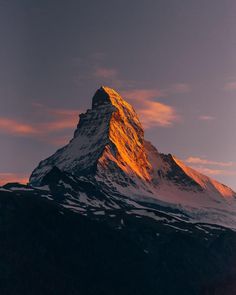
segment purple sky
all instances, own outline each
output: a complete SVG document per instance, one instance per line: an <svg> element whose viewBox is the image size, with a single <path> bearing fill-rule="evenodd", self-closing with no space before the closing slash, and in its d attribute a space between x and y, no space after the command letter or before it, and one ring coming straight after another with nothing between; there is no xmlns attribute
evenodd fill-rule
<svg viewBox="0 0 236 295"><path fill-rule="evenodd" d="M172 153L192 166L236 189L236 138L235 134L236 120L236 0L190 0L116 1L44 0L40 1L0 0L0 143L1 147L0 162L0 183L6 180L24 180L41 159L47 157L70 139L77 123L77 114L90 107L92 95L101 84L115 88L137 109L146 131L146 138L151 140L161 152Z"/></svg>

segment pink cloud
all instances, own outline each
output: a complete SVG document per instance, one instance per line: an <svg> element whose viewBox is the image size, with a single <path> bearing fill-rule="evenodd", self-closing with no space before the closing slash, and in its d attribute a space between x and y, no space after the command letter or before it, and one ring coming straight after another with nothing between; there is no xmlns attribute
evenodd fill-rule
<svg viewBox="0 0 236 295"><path fill-rule="evenodd" d="M132 99L133 97L144 99L152 99L160 97L166 97L172 94L179 93L186 93L190 91L191 89L190 85L189 85L185 83L176 83L171 85L167 88L166 89L152 88L134 89L126 91L122 91L122 93L124 96L124 97Z"/></svg>
<svg viewBox="0 0 236 295"><path fill-rule="evenodd" d="M144 128L148 129L156 126L167 127L171 126L174 122L178 120L179 118L176 111L173 107L166 104L151 100L152 98L159 97L162 95L161 91L156 89L135 89L128 91L123 91L122 94L125 99L128 98L134 106L136 110L139 115Z"/></svg>
<svg viewBox="0 0 236 295"><path fill-rule="evenodd" d="M192 168L193 168L201 173L211 176L223 175L224 176L236 176L236 171L220 169L212 169L207 167L199 166L192 166Z"/></svg>
<svg viewBox="0 0 236 295"><path fill-rule="evenodd" d="M26 124L19 121L8 118L1 117L0 120L0 132L2 133L14 135L23 136L31 136L37 133L37 131L34 127L29 124Z"/></svg>
<svg viewBox="0 0 236 295"><path fill-rule="evenodd" d="M206 121L211 121L215 119L215 117L207 115L201 115L200 117L199 115L199 120Z"/></svg>
<svg viewBox="0 0 236 295"><path fill-rule="evenodd" d="M28 183L29 178L25 175L24 174L10 173L0 173L0 184L1 186L7 183L12 182L17 182L25 184Z"/></svg>
<svg viewBox="0 0 236 295"><path fill-rule="evenodd" d="M134 89L126 91L122 91L121 93L125 99L128 98L128 99L137 100L149 100L151 99L160 97L165 95L161 90L157 89L152 89L153 88L149 89Z"/></svg>
<svg viewBox="0 0 236 295"><path fill-rule="evenodd" d="M185 163L190 165L191 167L200 172L207 175L212 176L222 175L223 176L236 176L236 171L232 168L236 167L236 163L228 161L230 162L217 161L209 160L204 158L196 157L190 157L185 160Z"/></svg>
<svg viewBox="0 0 236 295"><path fill-rule="evenodd" d="M224 89L226 90L233 91L231 90L236 90L236 81L231 81L233 82L229 82L224 85Z"/></svg>
<svg viewBox="0 0 236 295"><path fill-rule="evenodd" d="M116 70L112 68L99 67L95 69L95 71L94 75L99 78L106 79L112 79L116 78L118 73L117 72Z"/></svg>
<svg viewBox="0 0 236 295"><path fill-rule="evenodd" d="M213 161L204 158L196 157L190 157L185 160L186 163L195 164L209 165L213 165L223 167L231 167L235 165L235 163L233 162L229 162Z"/></svg>
<svg viewBox="0 0 236 295"><path fill-rule="evenodd" d="M168 89L167 92L176 93L187 93L191 91L191 86L189 84L185 83L175 83L171 85L168 92Z"/></svg>
<svg viewBox="0 0 236 295"><path fill-rule="evenodd" d="M43 121L39 120L32 122L28 123L24 123L19 120L8 118L0 117L0 133L2 133L14 136L20 136L36 138L38 140L39 140L55 144L57 142L62 142L62 136L67 141L69 137L60 135L61 132L72 130L76 128L78 121L78 116L81 111L80 110L60 109L51 109L35 102L33 105L34 108L35 118L40 118L42 114L44 116Z"/></svg>
<svg viewBox="0 0 236 295"><path fill-rule="evenodd" d="M75 129L78 122L79 117L78 116L81 112L80 110L60 109L48 109L47 111L52 117L53 115L53 120L39 124L38 128L39 127L43 127L49 132L64 130L69 129Z"/></svg>

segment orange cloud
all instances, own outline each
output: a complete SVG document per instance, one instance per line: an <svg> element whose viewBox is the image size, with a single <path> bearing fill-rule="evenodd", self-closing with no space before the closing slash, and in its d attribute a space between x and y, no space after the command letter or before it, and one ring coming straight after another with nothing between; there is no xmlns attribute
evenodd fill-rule
<svg viewBox="0 0 236 295"><path fill-rule="evenodd" d="M166 104L151 100L151 99L155 97L159 97L162 95L161 91L153 89L134 89L136 90L125 91L121 92L124 97L129 99L136 109L144 128L151 128L156 126L167 127L172 126L173 122L177 121L179 117L177 114L176 110L172 107Z"/></svg>
<svg viewBox="0 0 236 295"><path fill-rule="evenodd" d="M15 135L24 135L22 136L32 135L38 132L37 131L33 126L18 121L7 118L2 117L1 119L0 117L0 132L3 133Z"/></svg>
<svg viewBox="0 0 236 295"><path fill-rule="evenodd" d="M172 84L167 92L173 93L177 93L181 94L182 93L186 93L191 91L191 88L189 84L185 83L176 83Z"/></svg>
<svg viewBox="0 0 236 295"><path fill-rule="evenodd" d="M236 176L236 171L232 168L236 167L236 163L234 162L230 162L214 161L203 158L197 157L190 157L185 160L185 163L189 164L193 168L198 171L204 174L211 176Z"/></svg>
<svg viewBox="0 0 236 295"><path fill-rule="evenodd" d="M57 109L48 109L47 112L54 117L54 120L40 124L39 123L39 127L43 127L44 128L49 132L64 130L69 129L74 129L76 126L78 122L78 116L81 111L77 110Z"/></svg>
<svg viewBox="0 0 236 295"><path fill-rule="evenodd" d="M0 117L0 133L2 133L14 136L23 136L37 138L35 139L55 144L63 141L62 137L59 133L74 129L77 125L78 121L78 116L81 110L59 109L51 109L35 102L32 107L36 108L34 111L36 119L39 116L44 115L44 121L38 119L37 122L27 123L22 123L21 121L8 118ZM64 140L68 139L67 136L64 136Z"/></svg>
<svg viewBox="0 0 236 295"><path fill-rule="evenodd" d="M161 90L157 89L131 89L133 90L123 91L121 93L125 99L126 98L134 100L149 100L151 99L160 97L165 95Z"/></svg>
<svg viewBox="0 0 236 295"><path fill-rule="evenodd" d="M95 69L95 71L94 75L99 78L106 79L112 79L118 76L116 75L118 74L116 70L111 68L99 67Z"/></svg>
<svg viewBox="0 0 236 295"><path fill-rule="evenodd" d="M213 165L223 167L231 167L235 165L235 163L233 162L227 162L213 161L202 158L196 157L190 157L185 160L186 163L194 164L209 165Z"/></svg>
<svg viewBox="0 0 236 295"><path fill-rule="evenodd" d="M199 116L199 120L206 121L211 121L215 119L215 117L207 115L201 115L203 116Z"/></svg>
<svg viewBox="0 0 236 295"><path fill-rule="evenodd" d="M198 171L204 174L211 176L223 175L224 176L236 176L236 171L220 169L213 169L201 166L193 166L191 167Z"/></svg>
<svg viewBox="0 0 236 295"><path fill-rule="evenodd" d="M12 182L17 182L25 184L28 183L29 179L26 175L13 173L0 173L0 186L1 186L7 183Z"/></svg>
<svg viewBox="0 0 236 295"><path fill-rule="evenodd" d="M225 84L224 89L227 90L231 91L236 90L236 81L231 81L233 82L229 82Z"/></svg>

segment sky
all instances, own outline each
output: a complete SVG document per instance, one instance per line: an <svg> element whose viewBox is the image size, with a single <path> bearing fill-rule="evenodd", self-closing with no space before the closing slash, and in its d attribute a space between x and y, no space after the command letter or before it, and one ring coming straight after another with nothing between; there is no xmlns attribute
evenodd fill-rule
<svg viewBox="0 0 236 295"><path fill-rule="evenodd" d="M65 1L55 0L0 0L0 184L10 181L26 182L31 172L42 159L46 158L70 139L78 122L78 114L90 108L93 94L101 85L112 87L134 106L145 129L145 137L153 143L161 152L173 154L198 170L236 189L236 19L236 0L152 0L121 1L105 0L95 1L69 0Z"/></svg>

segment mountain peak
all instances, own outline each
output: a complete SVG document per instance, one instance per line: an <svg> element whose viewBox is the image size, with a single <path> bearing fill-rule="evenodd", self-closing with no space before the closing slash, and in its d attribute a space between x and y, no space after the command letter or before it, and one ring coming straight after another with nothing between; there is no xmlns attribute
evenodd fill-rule
<svg viewBox="0 0 236 295"><path fill-rule="evenodd" d="M102 106L110 105L118 109L125 111L126 114L131 113L135 114L135 121L139 121L138 117L133 108L130 104L126 101L113 89L109 87L105 86L101 86L95 93L92 99L92 109L94 109L98 108Z"/></svg>
<svg viewBox="0 0 236 295"><path fill-rule="evenodd" d="M151 165L148 160L144 145L144 132L142 126L136 113L132 106L127 102L114 90L108 87L103 86L97 90L92 100L92 108L85 113L80 115L80 120L73 138L67 146L59 150L53 155L40 163L39 167L33 172L30 181L37 184L41 182L44 175L50 171L55 165L61 170L77 175L94 175L103 179L109 179L108 182L117 182L122 183L133 182L137 178L146 181L151 181L150 173L151 169Z"/></svg>
<svg viewBox="0 0 236 295"><path fill-rule="evenodd" d="M204 175L186 166L173 156L159 153L153 145L144 139L144 131L137 115L132 106L127 102L113 89L102 86L94 95L92 101L92 108L81 114L79 123L72 139L67 145L48 158L42 161L32 174L30 178L31 185L42 185L44 177L56 166L59 170L52 170L88 179L97 185L108 188L112 193L117 192L127 196L134 196L149 197L166 202L179 204L197 208L202 207L210 207L227 210L231 207L231 202L235 202L236 195L231 189Z"/></svg>

